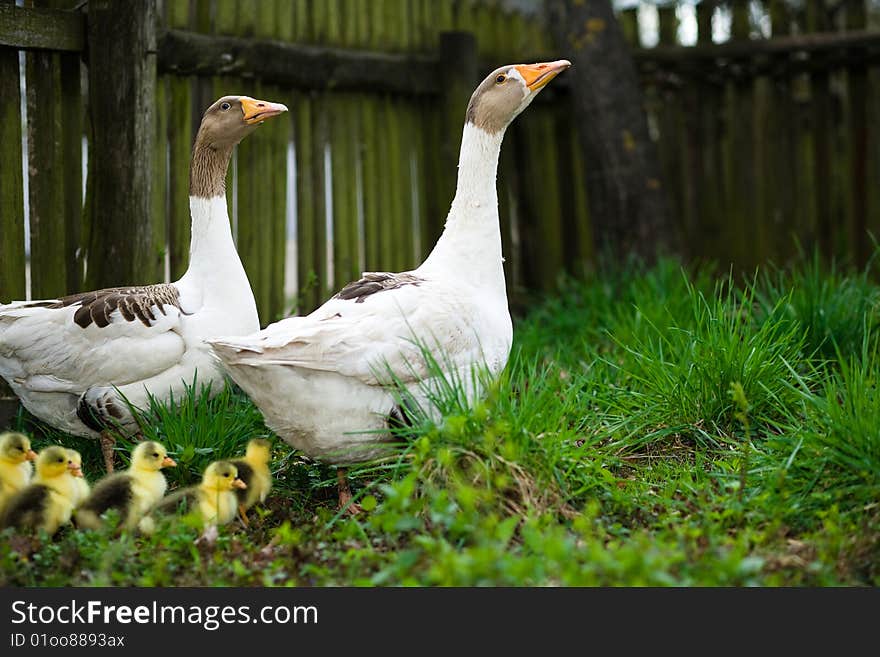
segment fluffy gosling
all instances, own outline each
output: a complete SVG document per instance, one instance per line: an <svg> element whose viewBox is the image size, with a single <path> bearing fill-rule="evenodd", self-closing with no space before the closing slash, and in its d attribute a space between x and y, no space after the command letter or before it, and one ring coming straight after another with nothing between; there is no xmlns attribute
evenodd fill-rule
<svg viewBox="0 0 880 657"><path fill-rule="evenodd" d="M151 516L173 513L178 511L197 512L204 526L214 526L227 524L235 518L238 507L236 491L247 489L247 484L239 478L237 468L228 461L217 461L209 465L204 472L201 482L197 485L184 488L169 495L156 505ZM142 531L148 532L152 530L153 522L143 522L141 526Z"/></svg>
<svg viewBox="0 0 880 657"><path fill-rule="evenodd" d="M9 498L29 484L33 475L33 466L32 461L36 461L37 455L32 449L29 438L23 434L10 432L0 435L0 513L9 499Z"/></svg>
<svg viewBox="0 0 880 657"><path fill-rule="evenodd" d="M120 519L120 527L129 530L135 528L152 506L162 498L167 489L167 482L162 470L167 467L176 467L176 462L168 456L164 446L154 441L139 443L132 453L131 464L127 470L106 476L96 484L89 495L80 505L75 516L77 526L89 528L99 528L103 523L102 515L112 509L118 510Z"/></svg>
<svg viewBox="0 0 880 657"><path fill-rule="evenodd" d="M7 527L42 529L51 535L70 521L74 506L73 500L76 494L75 478L82 478L82 470L70 460L67 450L60 446L52 446L40 451L36 463L36 474L32 482L14 495L7 504L4 510L0 526Z"/></svg>
<svg viewBox="0 0 880 657"><path fill-rule="evenodd" d="M239 516L243 524L247 527L248 523L246 512L258 502L264 502L272 486L272 479L269 467L271 447L270 441L256 437L248 442L245 457L230 461L237 469L239 478L248 486L243 489L236 489Z"/></svg>

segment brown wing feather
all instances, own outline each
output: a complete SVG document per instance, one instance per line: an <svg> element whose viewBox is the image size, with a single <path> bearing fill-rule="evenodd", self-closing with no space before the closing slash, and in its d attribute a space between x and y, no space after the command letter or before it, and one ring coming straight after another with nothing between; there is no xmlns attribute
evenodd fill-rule
<svg viewBox="0 0 880 657"><path fill-rule="evenodd" d="M408 285L420 285L425 280L409 273L372 272L365 274L362 278L347 285L335 295L335 298L346 300L354 299L356 303L362 303L369 296L378 292L396 289Z"/></svg>
<svg viewBox="0 0 880 657"><path fill-rule="evenodd" d="M117 308L125 321L140 321L147 327L157 318L151 309L156 306L163 315L167 314L164 309L165 305L173 306L185 314L180 304L178 289L172 284L158 284L154 285L119 288L110 288L67 296L51 302L41 302L30 305L55 309L77 305L79 306L74 315L74 322L84 329L93 323L100 328L109 326L112 314Z"/></svg>

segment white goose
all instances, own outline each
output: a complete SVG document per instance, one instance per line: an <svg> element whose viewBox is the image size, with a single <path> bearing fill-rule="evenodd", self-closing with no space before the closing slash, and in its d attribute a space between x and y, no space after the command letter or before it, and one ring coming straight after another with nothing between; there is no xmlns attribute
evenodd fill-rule
<svg viewBox="0 0 880 657"><path fill-rule="evenodd" d="M506 366L513 337L506 293L496 187L497 164L505 129L547 83L571 64L565 60L547 63L503 66L490 74L475 90L467 109L460 154L457 188L442 235L424 264L406 273L366 273L308 316L286 318L253 335L208 340L234 379L261 409L269 426L286 441L309 456L341 466L374 458L387 450L388 423L401 420L406 411L396 407L395 397L388 388L389 371L419 399L427 369L413 338L421 340L447 369L455 369L465 382L473 365L484 365L495 375ZM347 508L351 500L343 467L338 470L340 505Z"/></svg>
<svg viewBox="0 0 880 657"><path fill-rule="evenodd" d="M260 328L253 293L232 239L225 192L225 175L233 148L260 123L287 110L286 106L242 96L229 96L219 99L206 110L193 146L190 177L191 247L188 271L175 283L105 289L56 299L0 305L0 373L30 412L52 426L76 435L100 438L108 471L113 469L113 439L108 429L116 427L134 434L138 427L124 399L139 408L147 405L149 393L164 401L180 398L186 384L192 384L194 378L219 390L224 377L203 338L220 335L252 333Z"/></svg>

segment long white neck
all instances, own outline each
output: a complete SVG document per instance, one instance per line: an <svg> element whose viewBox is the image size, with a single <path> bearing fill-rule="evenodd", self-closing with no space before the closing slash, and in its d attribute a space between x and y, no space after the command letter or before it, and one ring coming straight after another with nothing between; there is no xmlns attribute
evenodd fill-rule
<svg viewBox="0 0 880 657"><path fill-rule="evenodd" d="M489 286L504 293L505 287L496 184L497 167L504 131L491 134L467 122L464 127L459 160L456 193L451 205L443 233L429 256L419 269L425 271L439 270L466 278L479 286Z"/></svg>
<svg viewBox="0 0 880 657"><path fill-rule="evenodd" d="M226 264L219 256L234 256L233 266L237 263L240 267L240 260L236 251L232 235L225 195L207 199L190 195L191 231L190 258L187 274L212 274L216 272L217 267Z"/></svg>
<svg viewBox="0 0 880 657"><path fill-rule="evenodd" d="M216 308L225 308L252 319L248 326L258 324L253 293L233 240L225 195L208 198L190 196L190 208L192 223L189 267L178 284L198 290L204 305ZM230 315L230 322L235 317Z"/></svg>

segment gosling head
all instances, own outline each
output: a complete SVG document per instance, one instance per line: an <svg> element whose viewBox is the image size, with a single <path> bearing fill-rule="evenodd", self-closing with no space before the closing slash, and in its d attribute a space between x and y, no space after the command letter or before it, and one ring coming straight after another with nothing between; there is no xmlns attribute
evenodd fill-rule
<svg viewBox="0 0 880 657"><path fill-rule="evenodd" d="M488 75L475 90L469 102L466 117L467 122L491 134L504 131L517 115L523 111L549 82L572 64L567 59L558 61L525 65L508 65L500 67Z"/></svg>
<svg viewBox="0 0 880 657"><path fill-rule="evenodd" d="M238 470L232 463L225 461L218 461L209 465L204 472L202 480L202 487L209 490L224 492L247 488L247 484L238 477Z"/></svg>
<svg viewBox="0 0 880 657"><path fill-rule="evenodd" d="M260 465L265 465L270 462L271 444L268 440L260 438L256 438L249 441L247 445L245 458L248 462Z"/></svg>
<svg viewBox="0 0 880 657"><path fill-rule="evenodd" d="M71 475L75 477L81 477L83 476L80 466L72 461L67 449L57 445L45 448L39 454L36 461L36 467L37 475L44 481L55 479L69 473Z"/></svg>
<svg viewBox="0 0 880 657"><path fill-rule="evenodd" d="M74 476L83 477L82 468L82 459L81 455L78 451L71 449L66 449L68 460L68 466Z"/></svg>
<svg viewBox="0 0 880 657"><path fill-rule="evenodd" d="M158 471L167 467L174 467L178 464L168 456L165 447L156 441L147 441L141 443L136 446L132 453L131 462L131 467L139 470Z"/></svg>
<svg viewBox="0 0 880 657"><path fill-rule="evenodd" d="M37 459L37 454L32 450L29 438L23 434L19 433L5 433L0 436L0 460L14 465Z"/></svg>

